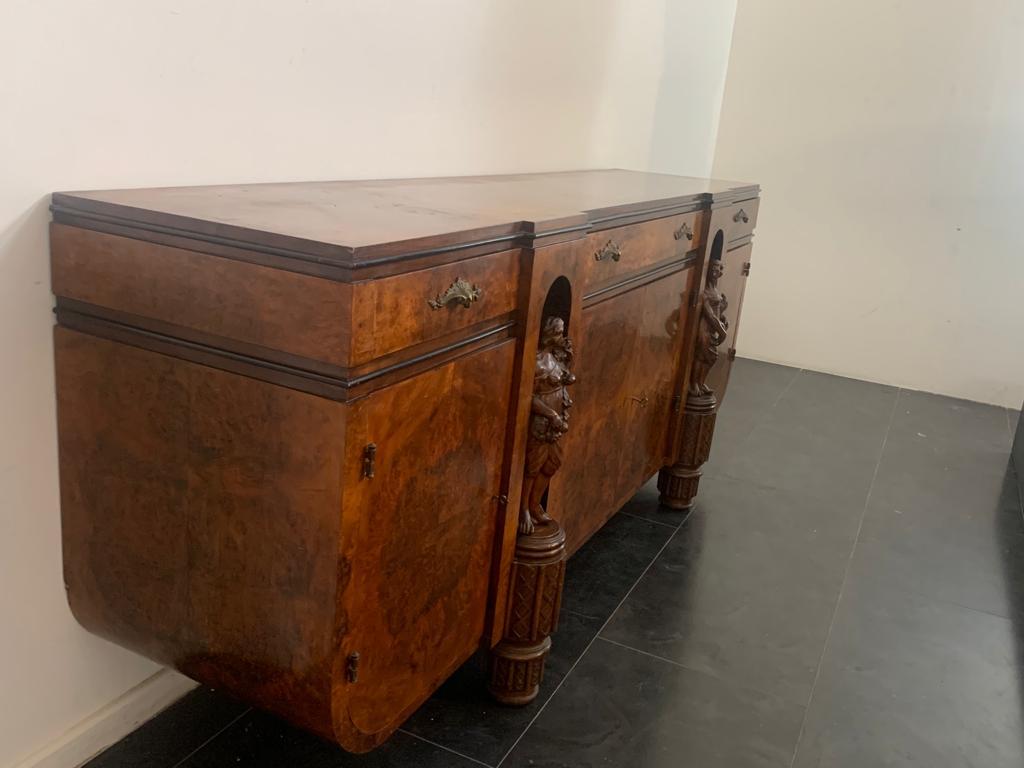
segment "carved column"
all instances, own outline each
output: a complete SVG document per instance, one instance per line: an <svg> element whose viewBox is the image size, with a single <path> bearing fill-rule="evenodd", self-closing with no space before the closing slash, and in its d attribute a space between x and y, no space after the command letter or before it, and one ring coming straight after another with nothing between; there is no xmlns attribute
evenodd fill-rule
<svg viewBox="0 0 1024 768"><path fill-rule="evenodd" d="M551 316L544 318L536 356L516 545L510 580L508 605L502 640L491 650L489 689L497 700L505 704L525 705L537 696L551 642L550 637L557 627L566 560L565 535L557 521L551 518L545 508L550 480L562 464L561 439L567 431L572 403L567 389L577 380L572 372L573 350L562 317Z"/></svg>
<svg viewBox="0 0 1024 768"><path fill-rule="evenodd" d="M668 508L686 510L691 508L698 489L702 466L709 458L716 417L717 402L713 393L688 397L683 417L679 458L676 463L661 470L658 478L659 502Z"/></svg>
<svg viewBox="0 0 1024 768"><path fill-rule="evenodd" d="M660 503L670 508L686 510L692 507L702 473L701 468L709 457L717 412L717 400L714 393L707 385L706 381L719 356L718 348L728 335L728 322L725 316L728 300L718 287L718 282L723 272L721 261L715 258L710 263L705 287L701 297L700 317L688 390L681 426L681 435L676 463L660 471L658 481Z"/></svg>
<svg viewBox="0 0 1024 768"><path fill-rule="evenodd" d="M550 636L557 628L566 561L565 536L558 523L552 520L536 526L532 534L518 536L510 583L510 596L503 640L491 651L488 689L499 702L514 705L525 705L537 696L551 642Z"/></svg>

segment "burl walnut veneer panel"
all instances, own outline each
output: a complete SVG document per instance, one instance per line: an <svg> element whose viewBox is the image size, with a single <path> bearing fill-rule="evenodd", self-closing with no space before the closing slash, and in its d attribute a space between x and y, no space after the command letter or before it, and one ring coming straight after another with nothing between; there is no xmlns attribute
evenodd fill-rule
<svg viewBox="0 0 1024 768"><path fill-rule="evenodd" d="M566 559L657 471L663 504L684 509L693 503L732 359L758 206L758 186L613 170L487 177L248 185L54 194L51 236L64 563L69 603L85 628L360 752L379 745L478 648L489 650L488 689L500 702L523 705L537 696L555 633Z"/></svg>

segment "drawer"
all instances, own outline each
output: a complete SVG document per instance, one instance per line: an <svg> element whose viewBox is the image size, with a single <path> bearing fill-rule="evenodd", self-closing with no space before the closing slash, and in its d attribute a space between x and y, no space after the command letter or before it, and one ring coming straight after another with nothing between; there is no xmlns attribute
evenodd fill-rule
<svg viewBox="0 0 1024 768"><path fill-rule="evenodd" d="M733 241L751 235L755 227L759 206L759 198L753 198L730 207L727 212L727 241Z"/></svg>
<svg viewBox="0 0 1024 768"><path fill-rule="evenodd" d="M596 232L588 236L586 245L587 261L585 272L584 286L587 291L606 285L623 276L643 271L674 256L680 256L701 246L703 235L703 211L657 219L627 226Z"/></svg>
<svg viewBox="0 0 1024 768"><path fill-rule="evenodd" d="M511 314L516 309L520 251L510 250L407 273L353 284L352 324L350 366L355 367L415 345L453 335L457 338L463 331L467 336L476 327L483 327Z"/></svg>

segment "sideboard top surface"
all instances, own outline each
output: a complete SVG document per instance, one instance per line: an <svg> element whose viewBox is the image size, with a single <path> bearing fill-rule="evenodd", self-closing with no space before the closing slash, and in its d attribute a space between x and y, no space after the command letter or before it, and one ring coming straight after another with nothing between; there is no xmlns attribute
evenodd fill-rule
<svg viewBox="0 0 1024 768"><path fill-rule="evenodd" d="M522 238L537 238L573 229L586 230L606 220L664 216L682 208L756 197L758 185L621 170L593 170L515 175L411 179L274 183L54 193L52 203L56 217L90 218L282 253L313 258L326 263L357 267L383 260Z"/></svg>

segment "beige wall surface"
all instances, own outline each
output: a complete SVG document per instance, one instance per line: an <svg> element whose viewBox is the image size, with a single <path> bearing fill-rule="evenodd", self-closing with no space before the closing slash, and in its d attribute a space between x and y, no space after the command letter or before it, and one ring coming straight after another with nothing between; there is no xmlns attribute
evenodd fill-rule
<svg viewBox="0 0 1024 768"><path fill-rule="evenodd" d="M749 356L1019 408L1024 397L1024 263L1018 210L1024 195L1024 7L1020 0L905 0L898 2L831 0L740 0L738 8L714 167L716 177L747 176L764 186L750 281L738 351Z"/></svg>
<svg viewBox="0 0 1024 768"><path fill-rule="evenodd" d="M0 648L0 767L47 745L155 671L153 664L80 631L67 609L62 590L47 241L47 195L54 190L284 180L466 174L616 166L700 175L709 174L735 3L674 0L440 0L429 2L310 0L306 2L175 0L133 1L7 0L0 29L0 342L4 359L0 401Z"/></svg>

